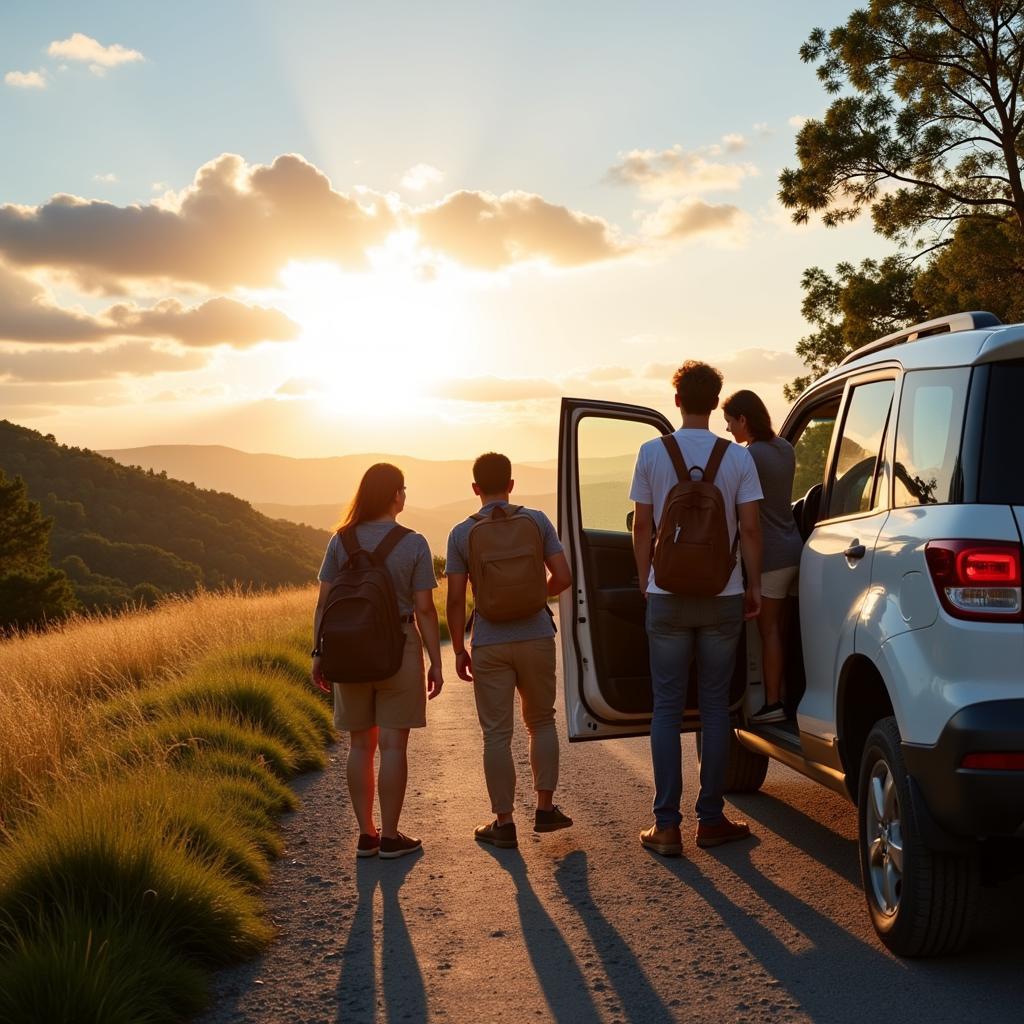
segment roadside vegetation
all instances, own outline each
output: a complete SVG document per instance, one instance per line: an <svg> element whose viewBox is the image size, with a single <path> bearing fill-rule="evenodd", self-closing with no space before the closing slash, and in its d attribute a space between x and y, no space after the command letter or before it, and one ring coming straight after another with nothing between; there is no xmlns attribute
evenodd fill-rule
<svg viewBox="0 0 1024 1024"><path fill-rule="evenodd" d="M313 588L260 595L209 595L167 602L153 611L71 621L48 633L14 638L0 644L0 813L0 1022L158 1022L179 1020L201 1008L206 998L206 970L259 952L274 935L263 915L257 889L268 878L270 862L283 851L274 818L297 803L287 781L300 772L324 766L324 749L333 737L329 704L308 683L308 654Z"/></svg>

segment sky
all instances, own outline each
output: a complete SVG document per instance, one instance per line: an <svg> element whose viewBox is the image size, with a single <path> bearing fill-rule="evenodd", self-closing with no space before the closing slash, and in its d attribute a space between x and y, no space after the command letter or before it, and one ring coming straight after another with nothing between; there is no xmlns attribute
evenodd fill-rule
<svg viewBox="0 0 1024 1024"><path fill-rule="evenodd" d="M889 252L865 219L839 229L794 225L776 199L778 171L795 164L794 137L804 118L822 116L829 98L797 50L812 29L843 23L853 1L718 4L633 2L407 3L278 2L72 3L8 0L0 17L0 125L6 157L0 164L0 416L80 446L104 449L156 444L216 444L301 457L382 452L429 458L465 458L492 447L523 461L555 457L560 397L589 397L672 410L671 373L686 358L710 360L725 374L725 391L754 387L778 420L786 413L781 386L803 369L793 349L808 328L800 316L802 270Z"/></svg>

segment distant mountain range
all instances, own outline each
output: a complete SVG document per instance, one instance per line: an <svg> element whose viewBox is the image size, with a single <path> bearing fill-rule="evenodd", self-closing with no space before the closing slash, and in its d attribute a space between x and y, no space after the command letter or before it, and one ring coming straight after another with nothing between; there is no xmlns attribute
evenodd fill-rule
<svg viewBox="0 0 1024 1024"><path fill-rule="evenodd" d="M326 531L266 517L237 496L172 479L158 470L131 468L89 450L58 444L52 437L0 420L0 468L9 476L22 476L30 495L54 521L50 544L53 564L68 574L80 603L89 608L117 607L130 600L148 601L162 595L233 584L264 586L312 582L329 538Z"/></svg>

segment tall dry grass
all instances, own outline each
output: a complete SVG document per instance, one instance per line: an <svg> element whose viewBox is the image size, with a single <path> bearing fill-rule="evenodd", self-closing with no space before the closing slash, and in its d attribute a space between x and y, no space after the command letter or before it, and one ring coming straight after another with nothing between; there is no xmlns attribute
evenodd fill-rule
<svg viewBox="0 0 1024 1024"><path fill-rule="evenodd" d="M291 631L311 630L316 590L310 586L264 594L208 593L165 602L151 611L76 618L44 633L21 636L0 643L0 826L10 825L65 782L74 758L87 744L95 724L95 701L135 690L143 683L176 676L200 659L221 648L255 642L269 642Z"/></svg>

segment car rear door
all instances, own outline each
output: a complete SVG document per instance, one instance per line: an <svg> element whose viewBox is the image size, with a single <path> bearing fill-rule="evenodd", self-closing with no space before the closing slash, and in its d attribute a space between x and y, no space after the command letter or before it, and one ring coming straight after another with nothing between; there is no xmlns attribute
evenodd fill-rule
<svg viewBox="0 0 1024 1024"><path fill-rule="evenodd" d="M636 454L642 444L673 430L667 418L655 410L626 404L567 398L561 404L558 480L558 527L572 571L573 585L560 596L560 620L565 702L570 741L648 734L652 705L648 648L644 623L645 602L640 592L627 517L634 509L629 494ZM693 685L681 729L690 730L698 726L695 689ZM734 688L740 701L745 688L744 655L740 651Z"/></svg>

